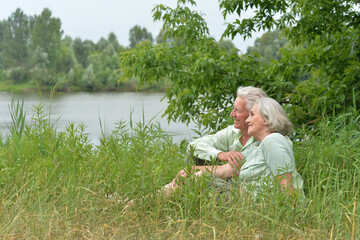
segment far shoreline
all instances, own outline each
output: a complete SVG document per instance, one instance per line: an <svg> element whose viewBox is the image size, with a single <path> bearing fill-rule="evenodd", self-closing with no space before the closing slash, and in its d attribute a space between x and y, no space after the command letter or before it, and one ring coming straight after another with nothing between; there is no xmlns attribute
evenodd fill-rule
<svg viewBox="0 0 360 240"><path fill-rule="evenodd" d="M134 83L129 83L124 85L120 87L98 90L91 89L69 88L65 88L57 89L56 85L51 88L38 88L38 87L28 83L24 84L11 84L4 82L0 82L0 92L27 93L37 93L42 92L40 93L51 92L72 93L85 92L89 93L112 92L120 92L118 93L127 92L131 92L154 93L166 93L166 87L152 86L139 87L139 85Z"/></svg>

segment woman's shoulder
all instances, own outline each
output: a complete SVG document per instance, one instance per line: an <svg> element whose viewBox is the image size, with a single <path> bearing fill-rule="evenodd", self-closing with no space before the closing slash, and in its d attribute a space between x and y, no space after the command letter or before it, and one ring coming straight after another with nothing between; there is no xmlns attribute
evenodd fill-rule
<svg viewBox="0 0 360 240"><path fill-rule="evenodd" d="M270 142L275 143L283 145L283 144L292 146L292 143L289 137L287 136L285 136L279 133L272 133L270 134L264 138L263 143L265 144L272 143Z"/></svg>
<svg viewBox="0 0 360 240"><path fill-rule="evenodd" d="M274 139L284 140L288 138L288 137L276 132L275 132L273 133L272 133L265 137L264 140L265 142L265 140Z"/></svg>

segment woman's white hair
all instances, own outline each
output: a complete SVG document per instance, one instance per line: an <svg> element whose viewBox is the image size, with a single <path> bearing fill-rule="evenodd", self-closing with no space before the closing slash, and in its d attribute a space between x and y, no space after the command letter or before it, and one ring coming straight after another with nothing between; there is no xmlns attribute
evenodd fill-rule
<svg viewBox="0 0 360 240"><path fill-rule="evenodd" d="M259 99L258 99L255 104L257 104L259 113L268 125L268 131L281 133L283 135L288 135L292 130L293 129L292 124L289 119L288 119L284 110L279 103L275 100L271 98L267 97Z"/></svg>
<svg viewBox="0 0 360 240"><path fill-rule="evenodd" d="M243 98L246 102L246 108L249 112L254 105L257 100L264 97L267 97L267 94L260 88L255 87L251 86L245 86L247 87L240 86L237 91L237 97Z"/></svg>

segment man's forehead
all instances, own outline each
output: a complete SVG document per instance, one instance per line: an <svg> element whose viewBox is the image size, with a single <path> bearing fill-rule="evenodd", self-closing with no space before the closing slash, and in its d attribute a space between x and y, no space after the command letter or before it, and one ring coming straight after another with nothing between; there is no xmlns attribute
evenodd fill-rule
<svg viewBox="0 0 360 240"><path fill-rule="evenodd" d="M242 98L238 97L235 99L234 106L239 106L243 107L246 106L246 101Z"/></svg>

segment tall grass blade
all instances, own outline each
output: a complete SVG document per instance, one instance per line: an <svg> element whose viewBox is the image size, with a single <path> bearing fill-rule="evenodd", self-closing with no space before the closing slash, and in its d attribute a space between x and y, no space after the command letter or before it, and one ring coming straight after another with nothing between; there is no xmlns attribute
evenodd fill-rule
<svg viewBox="0 0 360 240"><path fill-rule="evenodd" d="M9 108L11 118L12 122L11 121L10 131L13 135L16 134L20 139L22 136L24 131L25 125L26 112L24 110L24 98L20 103L19 99L15 99L14 95L12 95L12 99Z"/></svg>

